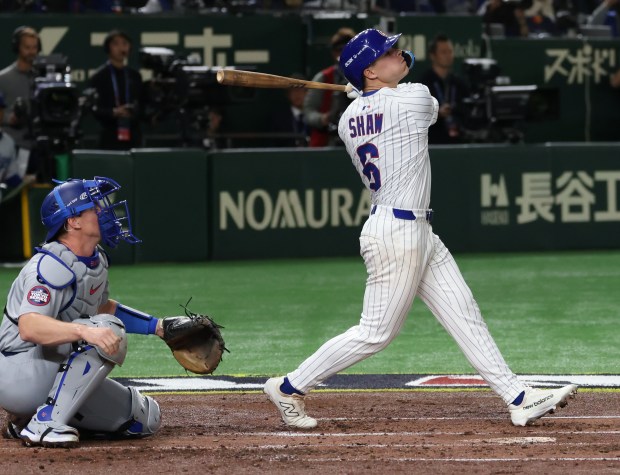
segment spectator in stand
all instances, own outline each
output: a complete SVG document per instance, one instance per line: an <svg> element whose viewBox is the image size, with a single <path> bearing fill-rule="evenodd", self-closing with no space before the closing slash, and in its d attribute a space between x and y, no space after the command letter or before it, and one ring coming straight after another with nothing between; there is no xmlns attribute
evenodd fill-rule
<svg viewBox="0 0 620 475"><path fill-rule="evenodd" d="M372 11L380 14L388 12L413 12L417 10L417 2L413 0L375 0L371 2L370 7ZM435 1L441 2L441 0L432 0Z"/></svg>
<svg viewBox="0 0 620 475"><path fill-rule="evenodd" d="M616 72L610 75L610 85L614 88L620 88L620 70L619 68Z"/></svg>
<svg viewBox="0 0 620 475"><path fill-rule="evenodd" d="M304 112L306 123L310 129L310 136L309 147L333 146L340 143L337 132L338 120L350 102L345 93L323 90L313 89L308 91L304 103ZM344 77L339 67L338 62L343 47L355 36L355 32L349 28L341 28L331 37L330 46L333 64L316 74L312 80L325 83L346 85L348 81Z"/></svg>
<svg viewBox="0 0 620 475"><path fill-rule="evenodd" d="M589 17L587 23L590 25L601 25L608 24L611 26L613 35L617 37L620 33L620 0L602 0L600 4L596 8Z"/></svg>
<svg viewBox="0 0 620 475"><path fill-rule="evenodd" d="M177 3L182 3L180 2L176 2L173 0L147 0L145 5L137 10L138 13L146 14L150 14L159 13L163 11L169 11L174 9ZM178 5L180 9L181 5Z"/></svg>
<svg viewBox="0 0 620 475"><path fill-rule="evenodd" d="M477 0L381 0L376 0L376 7L370 10L380 14L387 12L411 12L445 14L469 14L473 13L477 10L478 4Z"/></svg>
<svg viewBox="0 0 620 475"><path fill-rule="evenodd" d="M308 145L307 128L304 116L303 106L308 90L304 88L290 88L285 90L287 101L286 106L276 109L271 121L272 127L272 132L290 134L290 137L275 140L276 146L297 147L303 147ZM299 73L293 73L290 77L295 79L306 80L305 76Z"/></svg>
<svg viewBox="0 0 620 475"><path fill-rule="evenodd" d="M108 61L98 69L91 79L91 84L98 94L97 101L93 109L93 114L101 125L99 145L102 149L123 150L142 146L142 135L140 125L140 120L143 113L144 93L142 80L139 72L127 66L126 62L130 52L131 40L127 34L118 30L112 30L106 37L104 41L104 50L108 56Z"/></svg>
<svg viewBox="0 0 620 475"><path fill-rule="evenodd" d="M452 72L454 60L454 50L453 45L449 37L442 33L438 33L429 45L429 57L431 61L431 68L424 73L419 82L427 86L431 95L437 99L439 106L437 122L429 128L429 144L454 144L464 142L462 101L469 95L466 83Z"/></svg>
<svg viewBox="0 0 620 475"><path fill-rule="evenodd" d="M502 24L504 28L505 36L512 37L522 36L527 37L529 33L524 13L524 8L520 1L488 0L480 7L479 14L481 14L488 34L490 24Z"/></svg>
<svg viewBox="0 0 620 475"><path fill-rule="evenodd" d="M524 14L526 21L528 30L528 34L538 34L545 33L553 35L556 34L557 30L555 23L556 16L554 6L554 0L528 0L523 3L524 10Z"/></svg>
<svg viewBox="0 0 620 475"><path fill-rule="evenodd" d="M42 48L41 40L36 30L28 26L20 26L13 31L11 46L16 58L15 62L0 71L0 91L6 103L7 110L2 119L2 126L5 133L12 137L17 147L18 160L28 164L27 174L33 177L38 174L41 179L48 178L44 172L49 164L37 153L36 144L30 133L31 123L28 118L30 113L30 105L35 75L33 65Z"/></svg>
<svg viewBox="0 0 620 475"><path fill-rule="evenodd" d="M225 148L225 140L220 136L224 131L223 124L224 126L225 111L223 107L214 106L209 107L207 115L208 121L204 139L203 140L203 148L215 150Z"/></svg>
<svg viewBox="0 0 620 475"><path fill-rule="evenodd" d="M18 165L15 144L11 136L0 129L0 203L2 200L3 193L6 188L16 187L21 184L23 173L20 177L20 171ZM0 124L4 115L4 110L6 106L3 96L0 93Z"/></svg>

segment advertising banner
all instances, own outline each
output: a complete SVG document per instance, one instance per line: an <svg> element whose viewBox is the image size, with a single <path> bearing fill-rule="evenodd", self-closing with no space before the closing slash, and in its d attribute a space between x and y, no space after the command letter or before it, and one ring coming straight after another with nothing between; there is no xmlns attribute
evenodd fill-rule
<svg viewBox="0 0 620 475"><path fill-rule="evenodd" d="M224 152L211 155L211 161L209 213L210 217L211 259L286 257L339 256L359 254L359 233L370 209L370 199L344 149L309 150L272 149L267 151L241 152Z"/></svg>

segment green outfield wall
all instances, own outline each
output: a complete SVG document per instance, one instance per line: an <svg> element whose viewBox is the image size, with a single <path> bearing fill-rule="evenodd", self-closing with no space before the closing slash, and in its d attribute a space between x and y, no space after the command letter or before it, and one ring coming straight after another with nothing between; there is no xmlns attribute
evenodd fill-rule
<svg viewBox="0 0 620 475"><path fill-rule="evenodd" d="M435 147L431 149L433 182L431 204L436 212L433 227L450 248L456 251L514 251L556 249L617 248L620 244L620 144L592 145L552 145ZM212 155L210 237L212 258L320 256L357 254L358 236L369 210L369 197L345 152L341 149L319 151L278 151L251 153L230 152Z"/></svg>
<svg viewBox="0 0 620 475"><path fill-rule="evenodd" d="M358 235L370 209L370 199L343 148L327 149L279 149L233 150L211 153L196 149L142 149L119 153L76 149L71 158L72 176L108 176L120 182L123 187L116 199L128 199L135 234L144 241L139 247L121 246L111 254L117 262L201 261L205 260L292 257L345 256L358 254ZM451 249L457 252L525 251L583 249L616 249L620 247L620 143L590 145L560 143L547 145L431 147L433 183L431 204L435 212L433 227ZM3 259L21 255L23 236L19 217L28 215L32 247L45 235L37 218L39 204L46 191L36 187L23 199L16 199L2 205L0 217Z"/></svg>
<svg viewBox="0 0 620 475"><path fill-rule="evenodd" d="M459 148L436 147L431 150L433 178L432 205L437 212L433 227L451 249L457 251L501 251L587 249L620 248L620 143L594 145L562 144L508 146L466 146Z"/></svg>
<svg viewBox="0 0 620 475"><path fill-rule="evenodd" d="M357 253L357 239L361 225L369 213L370 199L344 151L340 149L310 150L271 150L250 152L235 151L212 154L209 193L211 251L210 256L214 259L278 257L342 256Z"/></svg>

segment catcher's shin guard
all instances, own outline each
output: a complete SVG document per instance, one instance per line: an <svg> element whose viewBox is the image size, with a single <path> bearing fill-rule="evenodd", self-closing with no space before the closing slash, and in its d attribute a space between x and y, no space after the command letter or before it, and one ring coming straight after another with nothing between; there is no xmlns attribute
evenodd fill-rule
<svg viewBox="0 0 620 475"><path fill-rule="evenodd" d="M87 319L76 320L75 322L91 326L111 328L122 339L118 352L113 355L109 355L99 348L86 344L79 346L75 350L61 366L47 400L43 406L39 407L34 417L39 421L52 421L63 424L68 424L84 402L96 389L112 370L116 364L122 364L127 353L127 341L122 322L110 315L101 314Z"/></svg>
<svg viewBox="0 0 620 475"><path fill-rule="evenodd" d="M89 396L93 393L114 367L113 363L102 358L93 346L87 346L72 353L64 364L60 368L51 391L46 401L37 411L28 424L20 433L23 443L28 446L63 447L75 447L79 442L79 433L77 429L68 425L69 422Z"/></svg>
<svg viewBox="0 0 620 475"><path fill-rule="evenodd" d="M161 425L161 412L158 404L154 399L149 396L142 395L136 388L130 386L131 396L131 418L121 431L122 435L130 437L143 437L155 434L159 429Z"/></svg>
<svg viewBox="0 0 620 475"><path fill-rule="evenodd" d="M62 365L45 405L39 407L35 416L40 421L51 420L67 424L87 398L92 394L114 367L113 363L102 358L94 347L89 346L71 354L66 363Z"/></svg>

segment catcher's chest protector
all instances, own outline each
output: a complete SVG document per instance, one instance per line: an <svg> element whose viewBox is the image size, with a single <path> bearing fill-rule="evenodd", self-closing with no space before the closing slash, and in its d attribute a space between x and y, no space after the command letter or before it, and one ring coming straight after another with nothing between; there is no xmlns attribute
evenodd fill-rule
<svg viewBox="0 0 620 475"><path fill-rule="evenodd" d="M93 268L89 268L83 263L69 250L63 245L57 242L51 242L42 247L41 252L45 253L40 262L38 269L41 278L48 283L52 284L55 288L72 287L69 296L73 299L67 302L66 307L60 313L60 319L67 321L72 321L84 315L92 316L97 314L99 308L107 299L107 290L108 264L107 258L104 252L99 252L99 263ZM74 283L68 281L67 277L70 272L75 278Z"/></svg>

